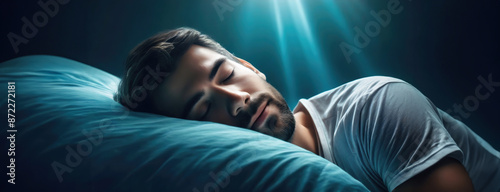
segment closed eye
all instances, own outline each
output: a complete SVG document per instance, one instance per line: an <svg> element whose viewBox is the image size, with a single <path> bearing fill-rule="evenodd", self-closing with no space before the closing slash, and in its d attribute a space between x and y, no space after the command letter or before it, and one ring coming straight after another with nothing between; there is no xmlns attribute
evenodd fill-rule
<svg viewBox="0 0 500 192"><path fill-rule="evenodd" d="M231 81L231 79L234 75L234 68L233 68L230 74L221 82L222 84L227 83L230 79Z"/></svg>

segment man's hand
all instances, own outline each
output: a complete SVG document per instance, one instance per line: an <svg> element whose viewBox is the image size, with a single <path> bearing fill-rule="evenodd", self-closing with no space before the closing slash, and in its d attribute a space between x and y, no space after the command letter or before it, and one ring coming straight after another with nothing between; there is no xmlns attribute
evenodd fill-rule
<svg viewBox="0 0 500 192"><path fill-rule="evenodd" d="M457 160L452 158L447 157L442 159L434 165L430 167L422 172L403 183L394 189L394 192L418 192L422 191L429 192L470 192L474 191L473 185L467 172L464 166Z"/></svg>

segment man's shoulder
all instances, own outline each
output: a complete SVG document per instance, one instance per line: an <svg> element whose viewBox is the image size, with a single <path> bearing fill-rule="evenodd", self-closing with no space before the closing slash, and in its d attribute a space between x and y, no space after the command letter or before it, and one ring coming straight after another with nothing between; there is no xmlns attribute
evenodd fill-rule
<svg viewBox="0 0 500 192"><path fill-rule="evenodd" d="M363 96L370 95L377 91L380 88L390 83L407 83L400 79L392 77L386 76L368 76L370 77L365 77L348 82L330 90L325 91L321 93L310 98L309 100L322 100L326 99L330 100L335 98L344 99L350 98L353 99L358 99Z"/></svg>
<svg viewBox="0 0 500 192"><path fill-rule="evenodd" d="M369 84L378 83L382 83L399 82L405 82L402 80L394 77L386 76L367 76L369 77L365 77L357 79L347 83L345 84L356 83Z"/></svg>
<svg viewBox="0 0 500 192"><path fill-rule="evenodd" d="M405 81L396 78L384 76L371 76L354 80L327 91L323 92L308 99L301 99L293 111L299 110L303 105L308 111L315 110L319 114L323 114L324 117L331 117L335 115L351 115L356 114L356 111L361 110L361 106L365 105L368 100L379 90L386 85L393 83L405 83Z"/></svg>

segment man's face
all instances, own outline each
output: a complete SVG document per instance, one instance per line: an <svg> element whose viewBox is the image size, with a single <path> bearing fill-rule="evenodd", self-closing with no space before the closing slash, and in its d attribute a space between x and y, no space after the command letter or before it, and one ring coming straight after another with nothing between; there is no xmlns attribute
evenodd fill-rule
<svg viewBox="0 0 500 192"><path fill-rule="evenodd" d="M187 119L216 122L250 129L285 140L289 140L293 133L295 126L295 121L293 115L281 94L255 71L207 48L193 44L180 59L177 67L161 84L153 93L153 102L158 113L169 116Z"/></svg>

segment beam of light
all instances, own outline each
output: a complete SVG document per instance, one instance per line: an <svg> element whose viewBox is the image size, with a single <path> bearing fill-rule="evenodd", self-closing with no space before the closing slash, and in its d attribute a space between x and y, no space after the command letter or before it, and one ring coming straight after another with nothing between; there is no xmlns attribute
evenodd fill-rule
<svg viewBox="0 0 500 192"><path fill-rule="evenodd" d="M340 9L338 4L333 1L329 0L323 0L324 3L335 23L340 29L340 34L346 43L353 45L354 35L354 31L353 29L355 25L350 25L346 22L347 20L342 13ZM369 61L363 53L363 48L361 53L351 55L352 62L351 63L355 65L361 72L363 76L375 74L375 71ZM354 12L359 12L351 8L347 11ZM364 30L364 25L357 26ZM353 1L348 3L354 3ZM360 23L359 21L354 23ZM353 18L356 19L358 18Z"/></svg>
<svg viewBox="0 0 500 192"><path fill-rule="evenodd" d="M293 77L293 73L290 65L290 61L287 55L288 54L287 44L285 40L284 41L285 36L283 28L283 23L282 23L280 10L277 1L279 0L274 0L273 3L275 15L279 41L280 49L280 55L282 62L282 67L284 71L285 82L288 95L287 96L287 100L290 102L298 101L296 86L297 85L294 78L291 77Z"/></svg>
<svg viewBox="0 0 500 192"><path fill-rule="evenodd" d="M269 32L277 34L278 51L283 80L282 84L286 100L291 103L307 95L330 89L339 84L339 78L345 75L336 69L346 66L357 71L361 76L374 75L374 71L362 48L360 54L355 53L351 54L352 63L347 63L339 46L340 42L343 41L353 46L355 33L353 29L356 25L363 30L365 25L363 14L369 14L365 3L355 1L342 3L337 1L325 0L316 3L306 4L310 1L294 0L275 0L269 1L263 0L261 1L249 1L243 6L239 8L240 23L237 24L239 33L242 37L243 53L251 52L255 47L252 43L253 38L262 38L261 33L256 33L255 29L266 30L265 26L271 26ZM316 37L317 30L312 19L327 18L332 22L325 26L332 30L332 35L340 35L336 38L328 37ZM322 50L323 43L333 43L337 45L327 45L334 49ZM311 12L309 5L320 5L316 8L322 12ZM332 42L323 42L332 39L340 39ZM337 62L342 63L331 63L332 59ZM335 58L328 56L336 54Z"/></svg>
<svg viewBox="0 0 500 192"><path fill-rule="evenodd" d="M296 31L304 35L305 38L298 38L300 42L306 58L310 67L308 70L312 72L309 74L314 74L314 77L311 77L316 90L326 90L332 88L334 72L330 67L325 61L317 44L311 33L311 28L308 22L304 11L303 6L300 0L296 0L292 2L288 2L289 7L292 12L297 14L292 14L295 27Z"/></svg>
<svg viewBox="0 0 500 192"><path fill-rule="evenodd" d="M256 4L252 2L245 2L245 4L244 5L240 5L234 8L239 10L237 11L232 12L236 18L236 14L240 14L241 22L236 23L235 26L238 26L234 30L238 32L239 37L239 45L243 45L244 46L239 46L238 49L241 53L246 53L251 52L250 48L252 44L251 40L252 36L252 30L255 26L257 22L254 21L257 19L255 13L255 9L257 9Z"/></svg>

